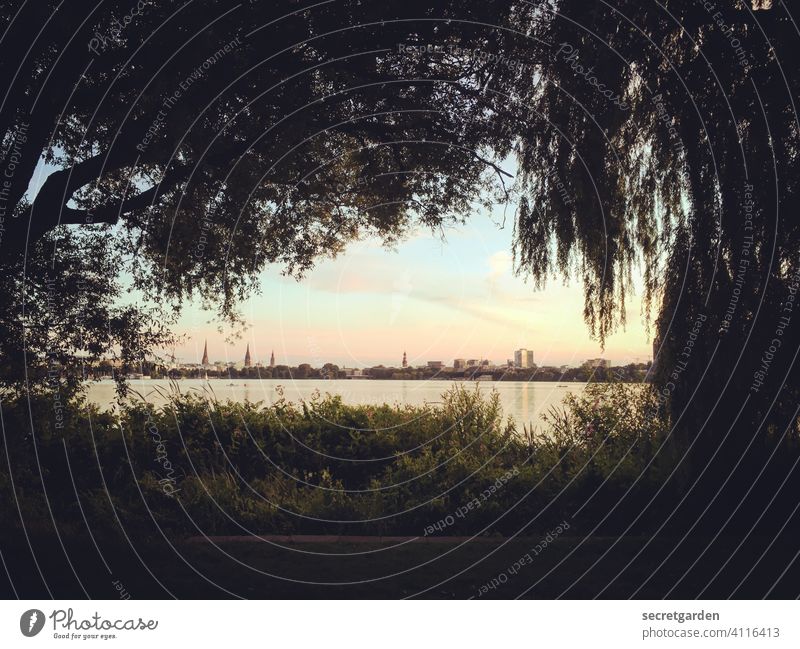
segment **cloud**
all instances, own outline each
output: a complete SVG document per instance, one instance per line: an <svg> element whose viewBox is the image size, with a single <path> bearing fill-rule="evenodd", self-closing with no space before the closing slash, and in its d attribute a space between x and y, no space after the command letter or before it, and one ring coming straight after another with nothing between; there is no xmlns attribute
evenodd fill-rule
<svg viewBox="0 0 800 649"><path fill-rule="evenodd" d="M490 271L488 276L489 282L494 282L501 277L511 273L513 262L512 254L507 250L499 250L488 257L487 261Z"/></svg>

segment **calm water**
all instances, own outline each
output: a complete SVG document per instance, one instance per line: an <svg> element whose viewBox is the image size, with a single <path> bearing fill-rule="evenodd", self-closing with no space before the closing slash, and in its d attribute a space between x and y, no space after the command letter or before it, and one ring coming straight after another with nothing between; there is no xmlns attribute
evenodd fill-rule
<svg viewBox="0 0 800 649"><path fill-rule="evenodd" d="M346 404L368 404L391 403L418 405L439 403L441 394L457 383L444 380L302 380L294 381L287 379L242 380L218 379L183 379L177 382L181 392L202 394L212 391L219 400L248 401L262 401L270 405L280 398L277 389L281 385L286 399L295 402L309 399L316 392L341 395ZM567 393L584 391L585 383L523 382L487 382L479 382L481 391L497 390L505 414L513 416L517 423L541 423L539 416L554 405L558 405ZM171 388L167 380L131 380L131 387L147 400L159 405L165 403L165 394ZM89 399L102 406L110 406L115 400L114 381L106 380L92 384L89 389ZM459 383L471 389L476 383Z"/></svg>

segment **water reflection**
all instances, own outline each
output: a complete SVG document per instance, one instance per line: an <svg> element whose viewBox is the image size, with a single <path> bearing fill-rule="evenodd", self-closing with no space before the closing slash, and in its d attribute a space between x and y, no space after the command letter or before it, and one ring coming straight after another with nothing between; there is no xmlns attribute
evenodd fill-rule
<svg viewBox="0 0 800 649"><path fill-rule="evenodd" d="M163 405L174 385L181 393L213 396L220 400L261 402L272 404L281 399L281 389L286 400L296 402L310 399L316 392L340 395L346 404L379 404L383 403L419 405L440 403L442 393L454 386L454 382L441 380L333 380L243 379L239 380L221 379L183 379L172 383L165 380L134 380L130 382L132 389L146 400L157 405ZM580 383L561 384L552 382L487 382L478 383L479 389L488 393L493 389L497 391L505 414L513 417L518 424L541 425L540 416L552 406L559 404L568 392L582 392L586 384ZM89 400L102 406L112 406L116 399L113 381L106 380L91 384L88 391ZM462 383L471 390L475 383Z"/></svg>

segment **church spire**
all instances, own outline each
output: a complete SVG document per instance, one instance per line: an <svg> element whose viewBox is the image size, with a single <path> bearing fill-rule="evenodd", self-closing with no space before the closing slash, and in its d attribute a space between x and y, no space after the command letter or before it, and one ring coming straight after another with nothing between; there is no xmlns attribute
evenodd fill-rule
<svg viewBox="0 0 800 649"><path fill-rule="evenodd" d="M274 351L273 349L270 358L270 362L269 366L272 367L276 366L275 365L275 360Z"/></svg>
<svg viewBox="0 0 800 649"><path fill-rule="evenodd" d="M209 363L207 348L207 339L204 344L204 349L201 364L204 365L208 365Z"/></svg>
<svg viewBox="0 0 800 649"><path fill-rule="evenodd" d="M244 361L244 367L251 367L251 357L249 349L249 344L248 342Z"/></svg>
<svg viewBox="0 0 800 649"><path fill-rule="evenodd" d="M405 350L403 353L402 366L403 368L407 368L408 367L407 356Z"/></svg>

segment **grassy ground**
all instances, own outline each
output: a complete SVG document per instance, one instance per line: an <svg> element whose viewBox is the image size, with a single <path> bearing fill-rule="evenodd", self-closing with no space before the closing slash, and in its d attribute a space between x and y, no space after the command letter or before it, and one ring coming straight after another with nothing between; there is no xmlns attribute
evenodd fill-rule
<svg viewBox="0 0 800 649"><path fill-rule="evenodd" d="M466 543L409 543L397 547L395 543L291 543L282 548L259 541L210 543L182 542L173 548L166 545L135 546L139 556L119 545L110 551L107 543L98 542L108 565L107 569L90 540L68 542L65 546L78 580L53 539L34 541L41 570L54 597L117 599L119 585L133 598L338 598L369 599L414 597L435 598L597 598L727 598L796 597L800 591L798 568L793 561L798 542L789 538L750 538L737 553L738 539L720 538L703 554L711 539L694 538L682 544L675 538L646 539L634 537L584 539L561 535L533 557L531 551L542 539L488 540ZM33 598L49 596L40 577L32 578L29 553L19 544L2 552L12 575L28 575L15 581L16 594L8 583L3 585L3 595ZM519 567L519 561L528 553L533 560ZM772 543L765 558L759 562L759 556ZM498 587L490 588L493 579Z"/></svg>

